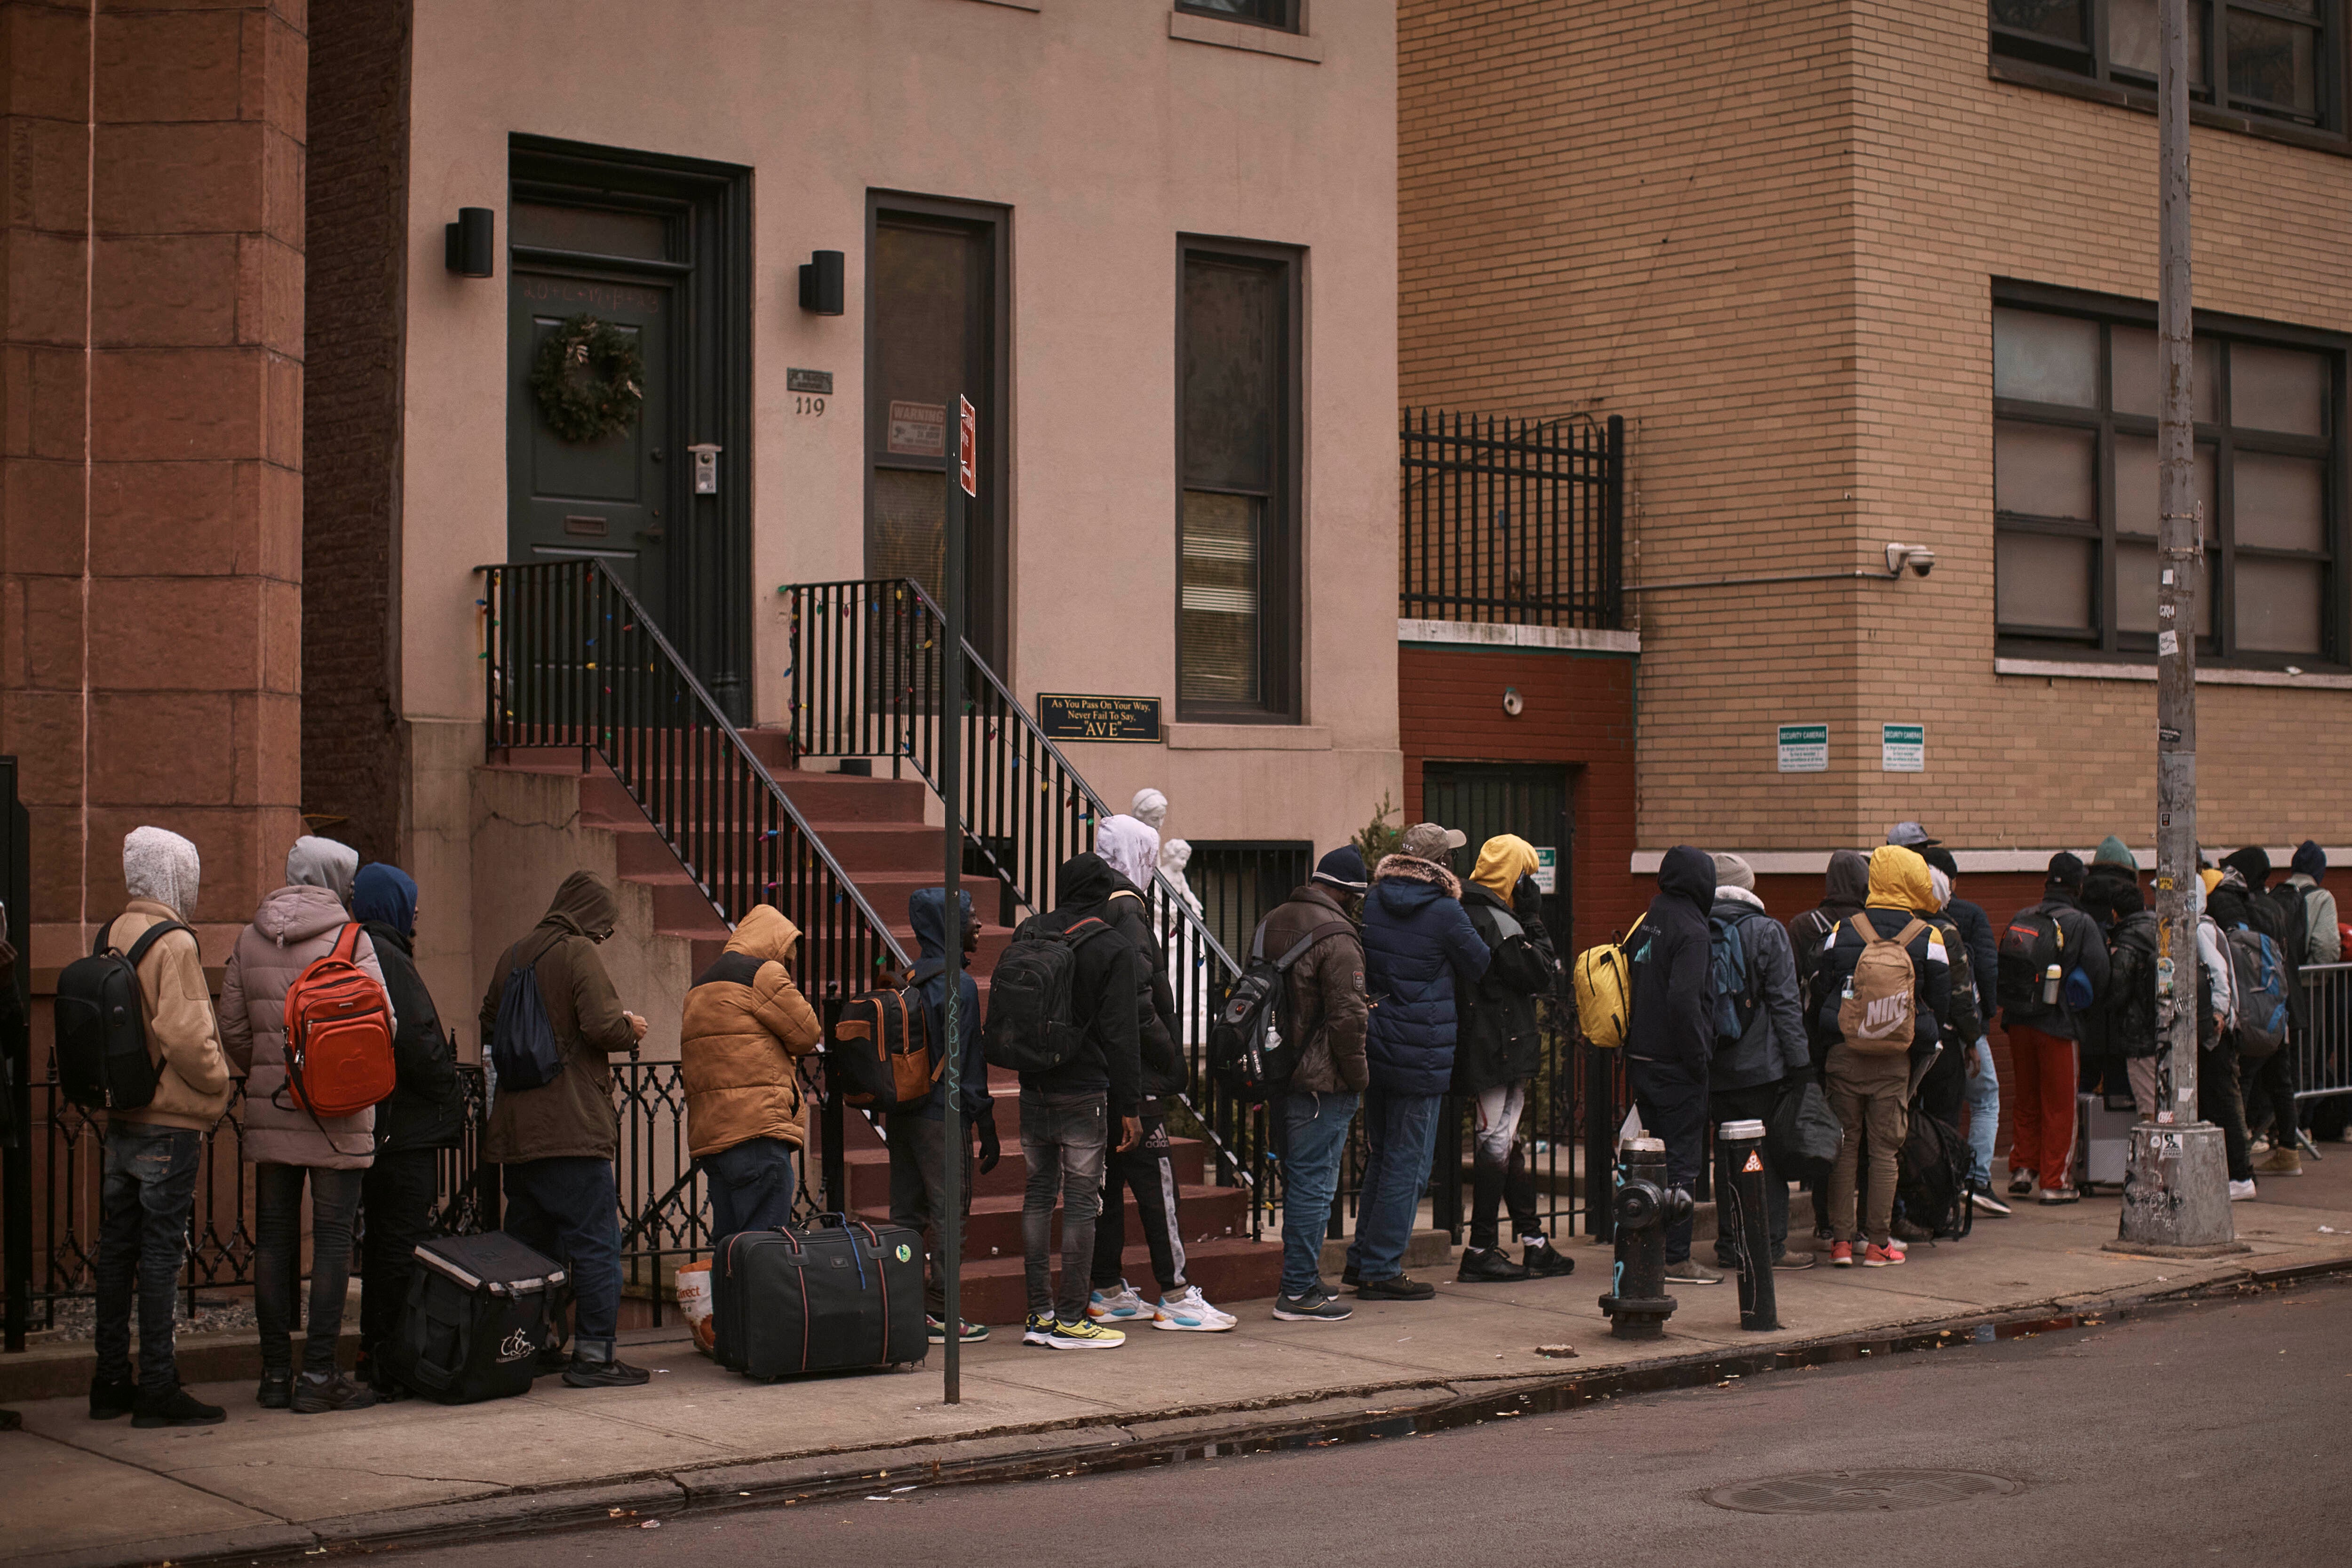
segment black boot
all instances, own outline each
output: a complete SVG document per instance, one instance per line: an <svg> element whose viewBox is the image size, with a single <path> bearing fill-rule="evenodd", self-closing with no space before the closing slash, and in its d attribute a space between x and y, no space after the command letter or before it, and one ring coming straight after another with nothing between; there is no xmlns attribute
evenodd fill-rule
<svg viewBox="0 0 2352 1568"><path fill-rule="evenodd" d="M135 1378L114 1383L94 1375L89 1390L89 1407L90 1419L101 1421L111 1420L134 1412L137 1389Z"/></svg>
<svg viewBox="0 0 2352 1568"><path fill-rule="evenodd" d="M567 1386L581 1388L603 1388L637 1386L649 1383L649 1373L616 1360L612 1340L590 1340L583 1338L574 1342L573 1356L562 1379Z"/></svg>
<svg viewBox="0 0 2352 1568"><path fill-rule="evenodd" d="M1466 1247L1462 1255L1456 1282L1509 1282L1528 1279L1528 1269L1512 1261L1500 1248Z"/></svg>
<svg viewBox="0 0 2352 1568"><path fill-rule="evenodd" d="M137 1395L132 1425L139 1429L219 1425L226 1420L226 1410L197 1400L175 1382L165 1393L152 1395L142 1388Z"/></svg>
<svg viewBox="0 0 2352 1568"><path fill-rule="evenodd" d="M1539 1279L1567 1277L1574 1272L1575 1259L1559 1252L1547 1240L1539 1239L1526 1244L1524 1254L1524 1266L1528 1276Z"/></svg>
<svg viewBox="0 0 2352 1568"><path fill-rule="evenodd" d="M294 1373L289 1370L265 1370L257 1390L257 1402L261 1408L281 1410L290 1408Z"/></svg>

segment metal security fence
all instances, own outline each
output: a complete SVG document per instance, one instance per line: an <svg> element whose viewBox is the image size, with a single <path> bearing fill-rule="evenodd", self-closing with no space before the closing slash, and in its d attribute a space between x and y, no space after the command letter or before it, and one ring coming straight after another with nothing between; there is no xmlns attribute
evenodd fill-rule
<svg viewBox="0 0 2352 1568"><path fill-rule="evenodd" d="M2301 973L2306 991L2310 1027L2285 1047L2294 1052L2294 1080L2298 1103L2352 1095L2352 962L2303 967Z"/></svg>
<svg viewBox="0 0 2352 1568"><path fill-rule="evenodd" d="M1404 618L1517 624L1564 628L1612 629L1622 626L1624 422L1614 415L1602 423L1583 416L1541 421L1422 409L1405 411L1402 432L1400 616Z"/></svg>

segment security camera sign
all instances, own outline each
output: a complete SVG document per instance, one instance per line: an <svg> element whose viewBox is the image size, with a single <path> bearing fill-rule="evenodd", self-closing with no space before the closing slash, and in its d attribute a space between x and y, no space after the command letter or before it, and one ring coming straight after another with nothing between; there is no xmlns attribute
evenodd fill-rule
<svg viewBox="0 0 2352 1568"><path fill-rule="evenodd" d="M1882 725L1882 771L1889 773L1916 773L1925 771L1925 725L1887 723Z"/></svg>
<svg viewBox="0 0 2352 1568"><path fill-rule="evenodd" d="M1532 874L1539 891L1547 897L1558 893L1558 849L1553 847L1537 847L1536 850L1537 865Z"/></svg>
<svg viewBox="0 0 2352 1568"><path fill-rule="evenodd" d="M1782 724L1778 727L1778 771L1784 773L1826 772L1828 768L1829 728L1827 724Z"/></svg>

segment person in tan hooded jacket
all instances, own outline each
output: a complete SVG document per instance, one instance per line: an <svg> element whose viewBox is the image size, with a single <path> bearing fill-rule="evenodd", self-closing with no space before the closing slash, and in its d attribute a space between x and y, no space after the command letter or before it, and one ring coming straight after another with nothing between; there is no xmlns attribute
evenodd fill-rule
<svg viewBox="0 0 2352 1568"><path fill-rule="evenodd" d="M793 1059L816 1048L822 1027L787 966L802 933L779 910L762 903L747 911L720 956L696 980L684 1003L680 1047L690 1152L709 1183L714 1242L740 1230L776 1228L788 1222L795 1191L794 1153L805 1142L805 1110Z"/></svg>

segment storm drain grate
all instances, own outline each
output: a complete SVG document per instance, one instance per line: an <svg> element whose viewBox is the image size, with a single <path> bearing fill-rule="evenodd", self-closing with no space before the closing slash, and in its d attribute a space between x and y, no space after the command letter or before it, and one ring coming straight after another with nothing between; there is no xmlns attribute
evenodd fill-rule
<svg viewBox="0 0 2352 1568"><path fill-rule="evenodd" d="M2023 1489L2021 1482L1995 1474L1962 1470L1907 1468L1818 1472L1772 1478L1714 1489L1705 1493L1705 1501L1726 1510L1756 1513L1851 1513L1915 1510L1983 1498L2012 1495Z"/></svg>

